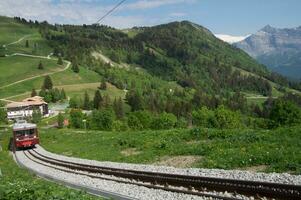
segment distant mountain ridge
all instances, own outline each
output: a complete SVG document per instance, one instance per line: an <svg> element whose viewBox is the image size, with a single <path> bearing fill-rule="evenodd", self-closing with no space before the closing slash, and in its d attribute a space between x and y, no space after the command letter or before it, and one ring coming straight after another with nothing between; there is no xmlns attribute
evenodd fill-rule
<svg viewBox="0 0 301 200"><path fill-rule="evenodd" d="M244 50L250 55L261 63L267 66L272 70L280 73L286 76L297 79L301 79L301 26L294 28L277 28L267 25L256 33L248 37L244 40L233 45Z"/></svg>

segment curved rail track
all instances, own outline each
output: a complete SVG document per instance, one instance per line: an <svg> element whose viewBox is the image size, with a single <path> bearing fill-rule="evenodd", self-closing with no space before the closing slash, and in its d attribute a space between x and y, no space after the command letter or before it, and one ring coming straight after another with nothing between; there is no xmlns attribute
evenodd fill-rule
<svg viewBox="0 0 301 200"><path fill-rule="evenodd" d="M151 172L114 168L83 164L52 158L42 154L33 149L34 150L24 151L24 154L31 160L40 164L66 172L89 176L93 178L99 178L118 182L122 183L133 184L150 188L168 191L213 198L218 199L235 199L233 198L223 197L204 192L205 191L216 191L236 193L256 197L254 198L264 197L280 199L301 199L301 186L275 183L227 179L207 177L181 175ZM95 174L100 174L112 176L123 179L121 180L101 177ZM128 179L129 181L122 180L124 179Z"/></svg>

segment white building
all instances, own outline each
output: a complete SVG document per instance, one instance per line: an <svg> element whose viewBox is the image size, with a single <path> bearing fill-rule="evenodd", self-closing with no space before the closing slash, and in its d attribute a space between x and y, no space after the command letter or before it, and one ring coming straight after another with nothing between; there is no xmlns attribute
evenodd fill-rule
<svg viewBox="0 0 301 200"><path fill-rule="evenodd" d="M9 104L6 106L7 110L7 118L11 120L13 120L26 117L31 117L33 113L34 110L40 110L42 116L48 116L49 114L48 105L43 99L43 97L37 96L29 98L27 98L20 102L13 102Z"/></svg>

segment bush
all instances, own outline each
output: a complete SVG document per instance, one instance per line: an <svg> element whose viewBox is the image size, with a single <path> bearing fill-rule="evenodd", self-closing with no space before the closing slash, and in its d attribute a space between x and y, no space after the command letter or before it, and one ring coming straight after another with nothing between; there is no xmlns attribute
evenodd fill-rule
<svg viewBox="0 0 301 200"><path fill-rule="evenodd" d="M143 127L140 121L137 116L136 116L132 114L130 114L127 120L128 126L133 130L141 130Z"/></svg>
<svg viewBox="0 0 301 200"><path fill-rule="evenodd" d="M127 123L124 122L119 120L115 120L113 123L112 128L113 131L117 131L118 132L122 131L126 131L128 130L128 126Z"/></svg>
<svg viewBox="0 0 301 200"><path fill-rule="evenodd" d="M112 130L113 126L114 118L115 120L114 112L110 109L107 109L103 110L95 110L92 112L91 121L91 125L90 125L92 129L103 130Z"/></svg>
<svg viewBox="0 0 301 200"><path fill-rule="evenodd" d="M176 116L170 113L165 113L165 112L161 114L153 120L152 125L151 124L152 129L170 129L174 128L177 122L177 120Z"/></svg>
<svg viewBox="0 0 301 200"><path fill-rule="evenodd" d="M153 117L151 112L147 111L137 111L129 114L128 121L128 125L134 130L136 130L149 129L153 120Z"/></svg>
<svg viewBox="0 0 301 200"><path fill-rule="evenodd" d="M234 112L228 109L227 109L223 106L219 106L214 112L214 126L217 128L224 128L228 129L237 128L241 127L240 115L238 112Z"/></svg>
<svg viewBox="0 0 301 200"><path fill-rule="evenodd" d="M59 130L60 129L64 127L64 117L61 112L60 114L59 112L57 120Z"/></svg>
<svg viewBox="0 0 301 200"><path fill-rule="evenodd" d="M83 115L82 110L78 109L72 109L70 113L70 126L74 128L81 128L83 127L84 113Z"/></svg>
<svg viewBox="0 0 301 200"><path fill-rule="evenodd" d="M212 127L214 124L214 111L209 110L207 107L202 107L202 108L196 111L193 111L192 114L193 123L195 126L204 127Z"/></svg>
<svg viewBox="0 0 301 200"><path fill-rule="evenodd" d="M296 124L301 122L301 111L299 107L293 103L289 101L277 100L274 104L271 109L270 115L270 119L271 119L273 123L271 125L274 127L282 126L287 125L291 125Z"/></svg>

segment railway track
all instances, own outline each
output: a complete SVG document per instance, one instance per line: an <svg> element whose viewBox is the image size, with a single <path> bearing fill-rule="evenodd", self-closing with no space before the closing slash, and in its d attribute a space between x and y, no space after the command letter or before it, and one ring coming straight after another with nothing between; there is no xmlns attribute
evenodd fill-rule
<svg viewBox="0 0 301 200"><path fill-rule="evenodd" d="M109 181L112 181L120 183L136 185L145 187L151 189L157 189L164 190L170 192L180 193L190 195L194 195L214 199L237 200L240 198L233 198L222 196L211 194L208 192L201 192L196 190L192 188L178 187L172 187L166 184L159 184L156 180L155 182L147 181L142 181L145 179L141 178L141 179L133 177L129 178L125 178L125 176L117 176L114 174L113 176L117 178L105 177L99 175L99 174L112 175L104 171L92 169L98 166L89 166L77 163L69 162L56 159L52 158L42 155L34 150L30 151L24 151L25 156L32 161L44 166L69 173L73 173L74 174L87 176L93 178L101 179Z"/></svg>
<svg viewBox="0 0 301 200"><path fill-rule="evenodd" d="M26 156L34 161L52 168L63 168L71 173L86 173L81 175L87 175L93 178L101 178L94 174L100 174L117 177L123 179L102 178L105 179L122 183L133 184L140 186L143 186L154 189L160 189L168 191L188 194L219 199L234 199L232 198L223 197L206 193L206 191L216 191L236 193L254 197L257 198L263 197L281 199L301 199L301 186L297 185L291 185L274 183L251 181L226 179L207 177L191 176L160 173L149 172L132 170L113 168L82 164L62 160L49 157L50 156L43 155L35 150L31 150L24 152Z"/></svg>

